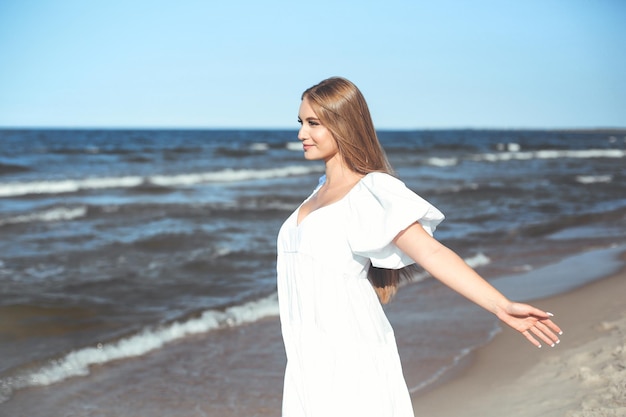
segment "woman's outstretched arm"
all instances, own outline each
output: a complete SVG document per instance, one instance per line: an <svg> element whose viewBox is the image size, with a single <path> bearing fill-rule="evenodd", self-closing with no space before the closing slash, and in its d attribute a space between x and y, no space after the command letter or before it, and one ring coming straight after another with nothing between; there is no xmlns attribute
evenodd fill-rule
<svg viewBox="0 0 626 417"><path fill-rule="evenodd" d="M512 302L479 275L470 267L454 252L429 235L418 222L401 232L393 242L404 252L433 276L449 287L470 300L494 314L501 320L524 335L534 346L541 347L541 341L553 346L560 341L558 335L562 333L560 328L550 319L551 314L527 304Z"/></svg>

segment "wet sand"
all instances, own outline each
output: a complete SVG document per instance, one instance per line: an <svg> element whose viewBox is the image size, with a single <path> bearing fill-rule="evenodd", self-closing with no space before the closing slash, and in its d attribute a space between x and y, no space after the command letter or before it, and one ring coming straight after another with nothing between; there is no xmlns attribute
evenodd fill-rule
<svg viewBox="0 0 626 417"><path fill-rule="evenodd" d="M555 314L555 320L564 331L560 343L553 348L546 346L538 349L526 342L524 338L512 329L506 328L490 343L474 352L468 360L468 365L445 383L413 397L416 416L443 417L453 416L562 417L614 417L626 415L626 269L617 274L567 293L533 302L537 306Z"/></svg>

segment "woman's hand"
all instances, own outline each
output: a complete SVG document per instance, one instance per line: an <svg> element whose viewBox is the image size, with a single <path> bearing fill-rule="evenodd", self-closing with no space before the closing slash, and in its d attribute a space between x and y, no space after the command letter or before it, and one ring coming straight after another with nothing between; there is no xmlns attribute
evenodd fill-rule
<svg viewBox="0 0 626 417"><path fill-rule="evenodd" d="M550 318L552 314L543 311L527 304L509 302L505 307L496 313L496 316L505 323L525 336L531 343L539 348L542 346L540 340L553 347L560 342L559 337L562 333L561 329Z"/></svg>

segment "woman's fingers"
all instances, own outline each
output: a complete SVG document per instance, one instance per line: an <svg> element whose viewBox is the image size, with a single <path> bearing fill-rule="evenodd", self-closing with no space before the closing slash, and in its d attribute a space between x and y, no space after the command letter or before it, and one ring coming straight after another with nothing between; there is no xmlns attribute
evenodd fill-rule
<svg viewBox="0 0 626 417"><path fill-rule="evenodd" d="M542 321L537 321L528 331L523 332L524 336L536 346L540 348L542 342L552 347L553 347L560 342L559 334L562 334L561 329L549 320L544 320Z"/></svg>
<svg viewBox="0 0 626 417"><path fill-rule="evenodd" d="M526 337L532 344L539 348L541 348L541 343L534 338L530 333L531 332L527 330L522 332L522 335Z"/></svg>
<svg viewBox="0 0 626 417"><path fill-rule="evenodd" d="M551 320L547 319L548 320L540 320L539 322L543 324L549 328L553 333L560 335L564 334L563 333L559 326Z"/></svg>
<svg viewBox="0 0 626 417"><path fill-rule="evenodd" d="M530 329L530 331L542 341L546 344L552 347L554 347L558 338L552 333L547 334L538 327L539 323L535 326Z"/></svg>

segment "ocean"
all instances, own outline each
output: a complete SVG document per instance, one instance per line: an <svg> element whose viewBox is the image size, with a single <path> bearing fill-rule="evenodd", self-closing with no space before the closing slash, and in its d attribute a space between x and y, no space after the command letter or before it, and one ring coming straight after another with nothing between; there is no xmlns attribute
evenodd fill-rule
<svg viewBox="0 0 626 417"><path fill-rule="evenodd" d="M275 275L275 240L280 225L318 183L324 164L304 161L296 130L118 130L0 129L0 416L180 416L279 416L285 358L278 320ZM435 235L511 298L523 300L536 299L567 291L615 271L623 264L618 255L626 249L626 131L428 130L379 132L380 139L399 178L447 215ZM494 318L424 274L418 273L385 308L396 333L408 385L414 394L436 383L474 349L488 342L501 329ZM520 336L520 350L528 348Z"/></svg>

